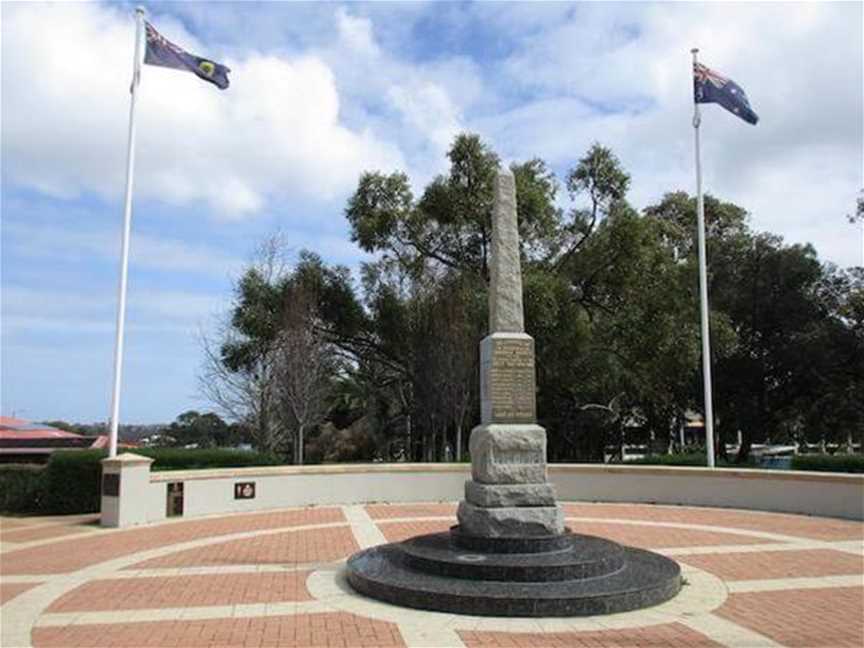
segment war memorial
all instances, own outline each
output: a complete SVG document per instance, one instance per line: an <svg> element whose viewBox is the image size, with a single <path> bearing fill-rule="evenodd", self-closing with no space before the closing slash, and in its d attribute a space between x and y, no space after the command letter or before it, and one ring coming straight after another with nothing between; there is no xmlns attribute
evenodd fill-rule
<svg viewBox="0 0 864 648"><path fill-rule="evenodd" d="M565 616L607 614L651 606L675 596L681 586L680 567L669 558L593 536L576 534L564 526L564 513L547 478L545 430L536 424L534 342L524 329L515 179L507 168L496 177L493 210L491 276L489 299L489 334L481 343L481 423L470 436L471 479L465 483L465 499L458 505L458 524L447 532L424 535L362 551L348 561L348 580L357 591L389 602L418 608L469 614L501 616Z"/></svg>

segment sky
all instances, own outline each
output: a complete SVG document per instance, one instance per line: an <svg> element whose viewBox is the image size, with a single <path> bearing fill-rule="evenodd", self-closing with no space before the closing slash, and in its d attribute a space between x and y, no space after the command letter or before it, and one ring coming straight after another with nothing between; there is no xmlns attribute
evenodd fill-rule
<svg viewBox="0 0 864 648"><path fill-rule="evenodd" d="M714 104L703 107L702 140L705 191L748 209L752 228L781 234L788 243L813 243L821 259L843 266L862 265L862 231L845 221L864 182L862 164L862 32L862 3L308 3L142 3L159 32L188 51L228 64L232 86L224 92L186 72L144 66L137 110L137 145L121 423L168 422L185 410L210 408L200 394L201 335L213 331L231 306L232 286L261 240L279 231L292 255L305 248L355 269L368 257L351 242L343 210L363 170L406 171L417 193L436 175L447 171L446 152L457 132L476 132L508 162L542 157L562 179L595 140L612 148L632 177L630 203L643 209L674 189L695 192L692 116L691 46L700 47L700 61L743 86L761 121L754 128ZM132 3L0 4L2 31L0 157L0 272L0 412L32 420L105 421L109 413L134 31Z"/></svg>

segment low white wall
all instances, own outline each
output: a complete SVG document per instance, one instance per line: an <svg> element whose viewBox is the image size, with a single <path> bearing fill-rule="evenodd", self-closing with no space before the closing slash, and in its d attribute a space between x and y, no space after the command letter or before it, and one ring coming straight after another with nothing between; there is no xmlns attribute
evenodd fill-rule
<svg viewBox="0 0 864 648"><path fill-rule="evenodd" d="M624 466L562 464L549 466L549 478L556 486L560 499L582 501L637 502L737 508L864 520L864 475L806 472L802 471L713 469L681 467Z"/></svg>
<svg viewBox="0 0 864 648"><path fill-rule="evenodd" d="M184 517L305 505L385 502L418 502L462 499L464 481L471 475L468 464L365 464L297 467L292 466L165 472L151 473L148 493L136 494L136 501L146 509L149 522L166 518L166 488L168 482L184 482ZM864 476L792 471L710 469L706 468L556 464L549 466L549 477L562 501L644 502L726 507L817 515L864 520ZM234 498L234 485L239 482L255 482L255 499L239 500Z"/></svg>

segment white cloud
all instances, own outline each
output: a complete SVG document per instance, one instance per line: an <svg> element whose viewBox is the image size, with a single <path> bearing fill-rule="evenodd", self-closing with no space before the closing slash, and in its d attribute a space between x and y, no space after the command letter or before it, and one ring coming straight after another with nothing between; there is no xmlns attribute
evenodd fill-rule
<svg viewBox="0 0 864 648"><path fill-rule="evenodd" d="M116 293L112 290L103 294L92 290L84 292L52 290L41 287L36 289L15 285L5 285L3 291L2 311L4 335L26 334L39 330L62 331L66 333L113 333L115 325ZM129 332L183 331L193 332L226 307L221 296L197 292L159 289L153 290L139 286L132 286L129 291L127 320Z"/></svg>
<svg viewBox="0 0 864 648"><path fill-rule="evenodd" d="M3 233L7 245L13 245L16 253L32 258L45 260L88 261L94 258L115 260L119 258L119 231L115 229L90 229L85 227L67 228L53 224L49 227L28 224L20 221L3 223ZM131 238L130 251L130 266L163 271L175 271L222 278L234 276L243 265L243 261L209 245L188 243L178 240L135 232Z"/></svg>
<svg viewBox="0 0 864 648"><path fill-rule="evenodd" d="M391 169L404 165L399 150L363 128L352 130L340 123L340 102L331 68L318 57L285 58L251 52L238 60L224 59L231 69L232 87L224 93L186 73L145 65L138 105L138 154L136 164L136 195L181 204L203 201L223 215L236 218L260 209L266 202L293 197L330 202L350 190L365 167ZM13 181L55 196L72 197L88 191L115 198L123 191L130 74L134 26L125 11L101 5L74 3L5 5L3 9L3 151L6 173ZM157 23L169 37L193 51L203 52L200 43L169 19Z"/></svg>
<svg viewBox="0 0 864 648"><path fill-rule="evenodd" d="M509 13L524 14L524 6L504 5L496 18L520 43L503 67L512 94L532 97L501 113L476 116L470 122L490 138L506 156L521 158L539 155L561 168L572 166L593 140L610 145L633 176L631 200L642 207L672 189L695 191L693 145L690 46L701 46L700 60L743 86L762 121L754 128L712 104L703 107L703 171L706 190L751 210L754 228L782 234L790 242L813 242L822 257L843 265L862 264L861 242L844 221L864 180L862 165L862 9L860 4L800 3L599 4L577 4L573 15L521 30Z"/></svg>

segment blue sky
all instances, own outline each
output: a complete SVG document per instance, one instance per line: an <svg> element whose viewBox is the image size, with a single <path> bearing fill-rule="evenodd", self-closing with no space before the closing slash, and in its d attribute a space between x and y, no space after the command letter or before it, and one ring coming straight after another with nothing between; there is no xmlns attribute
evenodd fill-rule
<svg viewBox="0 0 864 648"><path fill-rule="evenodd" d="M416 190L446 168L444 155L456 132L479 132L507 161L542 156L562 176L594 140L612 146L634 178L630 200L642 208L672 189L693 190L690 46L702 47L702 61L743 85L762 121L754 129L714 106L705 107L703 140L706 189L751 211L753 227L780 233L790 242L813 242L822 258L844 266L862 264L862 235L845 222L862 182L862 6L858 3L346 3L144 3L155 26L177 44L230 65L232 87L224 93L188 74L146 66L140 94L126 358L121 415L123 422L167 422L186 409L209 407L197 394L201 333L211 331L229 307L232 282L262 239L280 230L292 251L310 248L329 260L356 268L365 257L349 240L342 209L363 169L406 170ZM2 412L31 419L105 420L109 405L133 25L131 3L3 3L2 11L2 232Z"/></svg>

